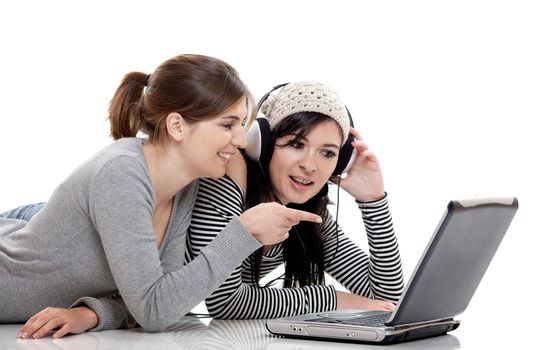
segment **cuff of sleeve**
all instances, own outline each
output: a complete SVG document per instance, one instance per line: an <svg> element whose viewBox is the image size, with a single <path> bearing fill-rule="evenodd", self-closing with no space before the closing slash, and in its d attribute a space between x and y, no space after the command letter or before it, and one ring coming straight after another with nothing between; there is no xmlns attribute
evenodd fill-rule
<svg viewBox="0 0 543 350"><path fill-rule="evenodd" d="M332 311L336 309L337 305L337 297L335 289L333 285L314 285L310 286L307 286L302 289L305 294L305 308L303 309L303 313L314 313Z"/></svg>
<svg viewBox="0 0 543 350"><path fill-rule="evenodd" d="M330 300L330 304L329 302L330 308L327 310L324 311L332 311L337 309L337 294L334 286L333 285L329 285L327 290L328 294L328 300Z"/></svg>
<svg viewBox="0 0 543 350"><path fill-rule="evenodd" d="M370 208L376 208L381 207L387 204L388 202L388 195L386 191L384 195L382 198L376 200L370 201L362 201L356 200L357 206L358 204L359 209Z"/></svg>
<svg viewBox="0 0 543 350"><path fill-rule="evenodd" d="M211 249L215 250L225 265L231 268L232 270L238 266L251 254L263 245L253 237L246 229L236 216L230 222L223 230L208 246Z"/></svg>
<svg viewBox="0 0 543 350"><path fill-rule="evenodd" d="M87 331L98 331L110 329L119 329L123 321L125 311L122 307L112 299L108 298L104 298L98 299L90 297L84 297L77 300L70 308L73 308L81 306L85 306L94 311L98 318L98 325L95 327Z"/></svg>

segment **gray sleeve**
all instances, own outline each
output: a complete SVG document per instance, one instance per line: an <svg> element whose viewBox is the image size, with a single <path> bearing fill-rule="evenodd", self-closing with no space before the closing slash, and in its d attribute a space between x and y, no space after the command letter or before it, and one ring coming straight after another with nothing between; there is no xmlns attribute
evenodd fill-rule
<svg viewBox="0 0 543 350"><path fill-rule="evenodd" d="M109 297L97 298L88 297L84 297L77 300L71 307L72 308L81 306L85 306L92 310L97 315L98 323L94 328L87 330L90 331L95 331L108 330L122 328L133 328L137 326L137 323L128 310L125 303L120 296L113 296Z"/></svg>
<svg viewBox="0 0 543 350"><path fill-rule="evenodd" d="M119 291L129 311L140 325L148 331L164 331L175 325L177 321L216 289L244 259L261 246L246 230L237 218L231 221L224 229L223 233L203 250L198 257L180 269L168 273L164 273L156 244L152 221L152 200L148 182L140 164L127 157L117 157L104 166L91 184L89 202L89 208L93 222L100 236L109 266ZM183 259L183 256L172 257L162 256L162 259Z"/></svg>

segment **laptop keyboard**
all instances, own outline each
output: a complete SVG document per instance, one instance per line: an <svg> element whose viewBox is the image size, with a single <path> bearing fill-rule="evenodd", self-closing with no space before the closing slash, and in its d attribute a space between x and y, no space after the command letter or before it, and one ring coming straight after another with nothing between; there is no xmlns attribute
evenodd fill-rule
<svg viewBox="0 0 543 350"><path fill-rule="evenodd" d="M386 321L390 318L392 312L368 312L363 316L346 318L346 317L335 318L331 317L325 317L309 320L305 321L312 321L324 323L345 324L349 325L368 326L383 326Z"/></svg>

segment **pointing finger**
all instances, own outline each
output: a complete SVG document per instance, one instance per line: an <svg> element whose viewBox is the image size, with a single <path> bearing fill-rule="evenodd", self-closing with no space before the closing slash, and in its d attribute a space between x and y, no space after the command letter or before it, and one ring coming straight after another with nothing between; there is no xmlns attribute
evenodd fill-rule
<svg viewBox="0 0 543 350"><path fill-rule="evenodd" d="M287 217L294 222L301 221L308 221L318 223L322 223L322 218L319 216L315 214L300 210L287 208L289 212L288 211Z"/></svg>

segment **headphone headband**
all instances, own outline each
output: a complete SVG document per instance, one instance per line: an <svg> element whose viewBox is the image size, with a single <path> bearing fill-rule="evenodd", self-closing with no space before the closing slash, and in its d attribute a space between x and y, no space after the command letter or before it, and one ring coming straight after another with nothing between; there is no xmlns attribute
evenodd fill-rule
<svg viewBox="0 0 543 350"><path fill-rule="evenodd" d="M247 132L247 146L244 151L252 160L260 163L261 168L264 171L268 169L268 163L273 152L273 145L271 145L271 130L267 117L261 117L256 119L252 126ZM338 156L338 162L333 172L333 175L340 175L349 170L356 156L356 150L352 147L351 142L355 140L353 134L349 134L340 150ZM257 115L263 104L274 91L289 84L290 83L283 83L275 86L260 99L257 105ZM348 108L344 106L347 112L350 126L354 128L353 120Z"/></svg>
<svg viewBox="0 0 543 350"><path fill-rule="evenodd" d="M257 105L257 112L259 111L263 103L266 101L270 94L276 90L289 84L290 83L283 83L275 86L260 99Z"/></svg>

